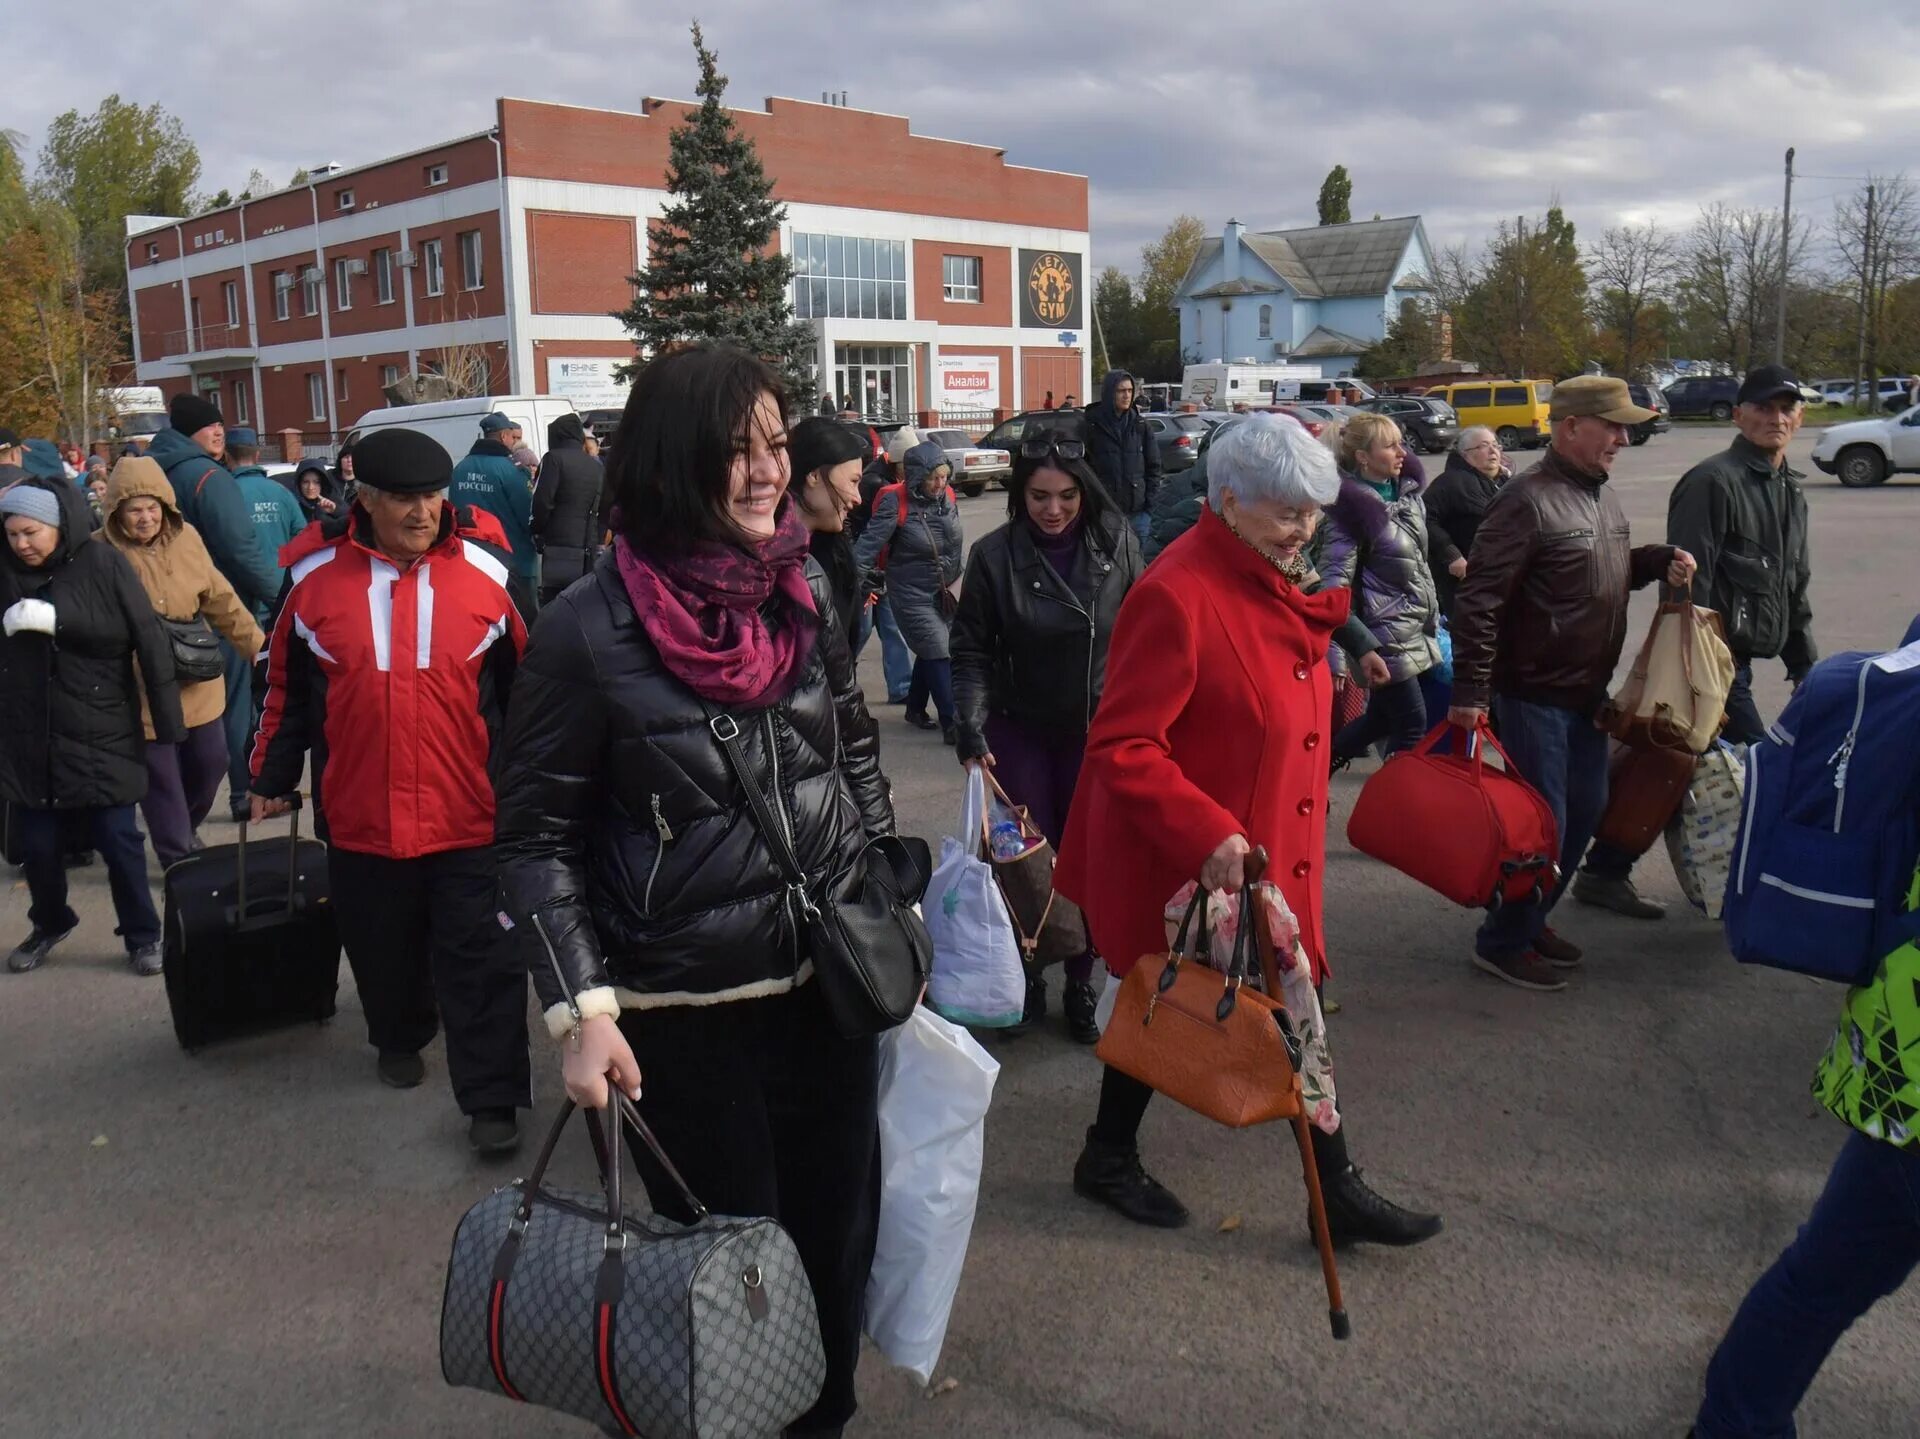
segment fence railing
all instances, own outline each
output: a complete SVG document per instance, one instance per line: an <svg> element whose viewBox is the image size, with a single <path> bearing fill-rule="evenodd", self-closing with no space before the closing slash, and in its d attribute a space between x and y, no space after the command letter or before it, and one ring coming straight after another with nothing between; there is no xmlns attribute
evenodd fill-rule
<svg viewBox="0 0 1920 1439"><path fill-rule="evenodd" d="M207 324L164 332L162 342L164 354L168 356L203 352L233 350L250 350L252 345L245 325L221 323Z"/></svg>

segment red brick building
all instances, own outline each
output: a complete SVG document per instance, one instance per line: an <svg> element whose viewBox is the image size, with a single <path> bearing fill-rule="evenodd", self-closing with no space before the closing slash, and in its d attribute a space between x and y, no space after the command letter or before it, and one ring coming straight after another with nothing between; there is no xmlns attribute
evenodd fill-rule
<svg viewBox="0 0 1920 1439"><path fill-rule="evenodd" d="M300 432L320 446L384 400L381 386L400 375L474 359L487 363L491 393L565 393L582 408L618 402L605 373L634 350L612 311L626 306L647 225L664 208L668 136L689 105L650 98L636 114L501 98L494 129L358 167L331 167L306 184L189 219L130 217L127 260L138 382L214 397L230 423ZM1088 186L1085 177L1009 165L998 148L915 136L904 118L803 101L770 98L765 110L735 110L788 210L777 243L795 259L794 310L817 334L820 388L877 416L1028 408L1090 390Z"/></svg>

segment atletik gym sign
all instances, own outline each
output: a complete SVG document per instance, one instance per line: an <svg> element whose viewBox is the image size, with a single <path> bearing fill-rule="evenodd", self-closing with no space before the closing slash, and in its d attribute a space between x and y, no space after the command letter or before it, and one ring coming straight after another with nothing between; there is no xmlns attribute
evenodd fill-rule
<svg viewBox="0 0 1920 1439"><path fill-rule="evenodd" d="M1076 329L1082 327L1083 257L1077 253L1023 249L1018 252L1022 282L1022 325L1027 328Z"/></svg>

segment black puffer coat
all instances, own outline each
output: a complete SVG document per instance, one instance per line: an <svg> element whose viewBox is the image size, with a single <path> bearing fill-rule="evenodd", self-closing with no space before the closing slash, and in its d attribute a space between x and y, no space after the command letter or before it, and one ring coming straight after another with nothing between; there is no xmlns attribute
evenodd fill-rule
<svg viewBox="0 0 1920 1439"><path fill-rule="evenodd" d="M540 463L538 481L532 497L532 530L542 554L540 581L543 589L557 589L578 580L591 566L605 533L603 510L606 476L600 461L587 453L577 416L567 416L548 427L550 448Z"/></svg>
<svg viewBox="0 0 1920 1439"><path fill-rule="evenodd" d="M0 614L25 597L49 601L57 612L54 637L26 631L0 641L0 798L40 810L112 807L135 803L146 794L148 780L139 685L143 676L158 742L175 743L186 738L171 649L148 597L128 560L110 545L92 543L87 500L79 487L69 482L32 479L21 482L54 492L62 510L61 544L44 567L29 568L8 549L0 553Z"/></svg>
<svg viewBox="0 0 1920 1439"><path fill-rule="evenodd" d="M1137 536L1118 514L1108 514L1104 524L1083 524L1075 585L1068 585L1035 546L1028 522L1018 518L982 537L971 550L952 634L958 753L963 761L989 752L983 729L989 713L1005 715L1054 734L1085 734L1102 692L1108 644L1122 601L1145 568Z"/></svg>
<svg viewBox="0 0 1920 1439"><path fill-rule="evenodd" d="M709 725L709 708L666 668L636 617L611 551L597 560L589 582L574 586L541 613L515 682L502 747L495 835L506 901L544 1008L611 984L627 1008L758 997L792 988L804 960L781 875ZM853 860L866 839L895 829L887 781L879 768L877 729L858 691L846 638L817 564L807 572L823 625L815 651L790 695L765 710L732 711L755 773L791 820L794 847L816 890Z"/></svg>

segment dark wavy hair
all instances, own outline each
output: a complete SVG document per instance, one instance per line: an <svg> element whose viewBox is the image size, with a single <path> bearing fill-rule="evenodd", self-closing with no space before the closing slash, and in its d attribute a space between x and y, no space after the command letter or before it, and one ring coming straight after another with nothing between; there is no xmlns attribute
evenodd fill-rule
<svg viewBox="0 0 1920 1439"><path fill-rule="evenodd" d="M789 432L789 450L793 488L801 488L816 470L832 467L850 460L869 461L872 457L872 445L848 425L836 419L820 416L811 416L798 422Z"/></svg>
<svg viewBox="0 0 1920 1439"><path fill-rule="evenodd" d="M734 457L751 444L754 412L763 396L771 395L781 416L787 415L787 397L778 375L767 363L736 347L716 344L694 344L662 354L647 364L637 377L610 446L607 481L619 510L621 531L637 549L681 554L706 541L745 546L746 540L727 510L729 475Z"/></svg>
<svg viewBox="0 0 1920 1439"><path fill-rule="evenodd" d="M1081 488L1083 514L1095 530L1102 530L1107 517L1118 513L1118 508L1098 477L1084 459L1067 459L1050 454L1035 460L1016 449L1011 475L1006 483L1009 518L1018 521L1026 516L1026 492L1033 475L1042 468L1057 469L1072 476ZM1023 444L1041 438L1059 441L1070 438L1057 431L1043 430L1028 435Z"/></svg>

